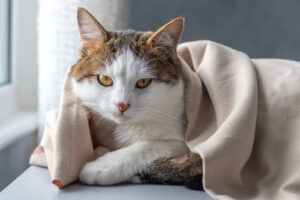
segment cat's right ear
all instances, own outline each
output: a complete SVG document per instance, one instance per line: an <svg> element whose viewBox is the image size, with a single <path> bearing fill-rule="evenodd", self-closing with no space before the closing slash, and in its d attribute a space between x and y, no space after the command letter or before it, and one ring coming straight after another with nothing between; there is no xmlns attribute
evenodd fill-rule
<svg viewBox="0 0 300 200"><path fill-rule="evenodd" d="M77 13L77 18L81 41L81 50L86 51L95 44L95 42L99 41L103 41L107 39L107 32L102 26L86 9L82 8L78 8Z"/></svg>

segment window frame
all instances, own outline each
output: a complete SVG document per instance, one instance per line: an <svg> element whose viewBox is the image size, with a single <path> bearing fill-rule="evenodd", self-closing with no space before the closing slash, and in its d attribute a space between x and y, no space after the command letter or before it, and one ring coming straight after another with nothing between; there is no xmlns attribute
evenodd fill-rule
<svg viewBox="0 0 300 200"><path fill-rule="evenodd" d="M38 0L29 0L25 1L13 0L9 0L10 4L10 21L9 30L10 34L9 45L9 61L10 69L9 82L0 85L0 131L2 125L7 117L11 117L25 110L37 111L37 37L36 39L37 31ZM25 81L27 77L29 81Z"/></svg>
<svg viewBox="0 0 300 200"><path fill-rule="evenodd" d="M6 14L7 14L7 22L6 27L8 31L7 30L7 35L5 47L7 51L6 58L6 64L5 62L7 68L6 77L7 75L6 81L1 83L0 81L0 87L2 87L5 85L10 83L11 81L11 46L11 36L12 32L11 28L12 18L12 9L11 2L10 0L6 0L8 10Z"/></svg>
<svg viewBox="0 0 300 200"><path fill-rule="evenodd" d="M12 18L13 14L12 1L8 1L8 10L9 8L8 15L8 23L7 27L9 30L8 29L7 53L8 81L3 83L0 83L0 120L10 114L16 111L17 101L16 103L15 97L16 85L13 80L13 76L12 55L12 38L13 30L12 32L13 22Z"/></svg>

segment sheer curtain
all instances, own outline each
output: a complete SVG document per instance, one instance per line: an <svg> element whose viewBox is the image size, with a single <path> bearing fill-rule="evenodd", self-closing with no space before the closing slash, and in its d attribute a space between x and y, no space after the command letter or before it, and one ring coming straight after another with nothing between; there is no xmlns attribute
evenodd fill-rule
<svg viewBox="0 0 300 200"><path fill-rule="evenodd" d="M82 7L86 8L100 21L102 25L108 29L123 29L128 27L128 0L45 0L39 0L38 33L38 63L39 67L38 78L38 98L39 120L39 138L41 137L43 130L45 118L45 113L49 110L58 108L60 93L65 73L70 66L75 63L78 58L79 38L77 23L76 11L78 7Z"/></svg>

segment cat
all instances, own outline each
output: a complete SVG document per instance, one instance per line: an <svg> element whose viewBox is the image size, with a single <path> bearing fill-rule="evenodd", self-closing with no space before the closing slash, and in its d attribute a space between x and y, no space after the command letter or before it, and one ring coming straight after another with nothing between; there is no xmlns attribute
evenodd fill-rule
<svg viewBox="0 0 300 200"><path fill-rule="evenodd" d="M148 182L144 177L149 177L149 171L157 171L152 163L168 163L163 159L181 156L190 152L185 142L184 135L185 128L184 111L184 85L181 77L176 48L180 40L184 24L184 18L176 18L159 29L155 32L140 32L131 30L123 31L108 31L85 9L79 7L77 18L81 41L81 57L74 67L72 81L73 91L79 98L82 104L87 107L90 111L115 124L116 128L113 134L118 147L116 150L106 153L95 160L84 165L79 176L81 182L91 185L110 185L125 182L139 183Z"/></svg>

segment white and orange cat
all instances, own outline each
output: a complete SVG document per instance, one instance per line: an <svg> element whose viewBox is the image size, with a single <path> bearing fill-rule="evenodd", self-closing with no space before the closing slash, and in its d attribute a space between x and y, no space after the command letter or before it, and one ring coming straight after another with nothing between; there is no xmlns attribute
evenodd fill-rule
<svg viewBox="0 0 300 200"><path fill-rule="evenodd" d="M78 21L81 38L81 48L82 56L75 66L73 73L73 91L80 98L81 102L93 112L115 123L117 127L114 133L118 146L117 150L109 152L84 166L80 174L80 181L87 184L110 185L126 181L139 182L139 178L135 175L145 169L158 158L167 158L182 155L189 151L184 139L184 86L180 74L176 49L180 39L184 23L183 18L176 18L155 32L139 32L130 30L119 32L107 31L96 21L94 17L83 8L78 8Z"/></svg>

